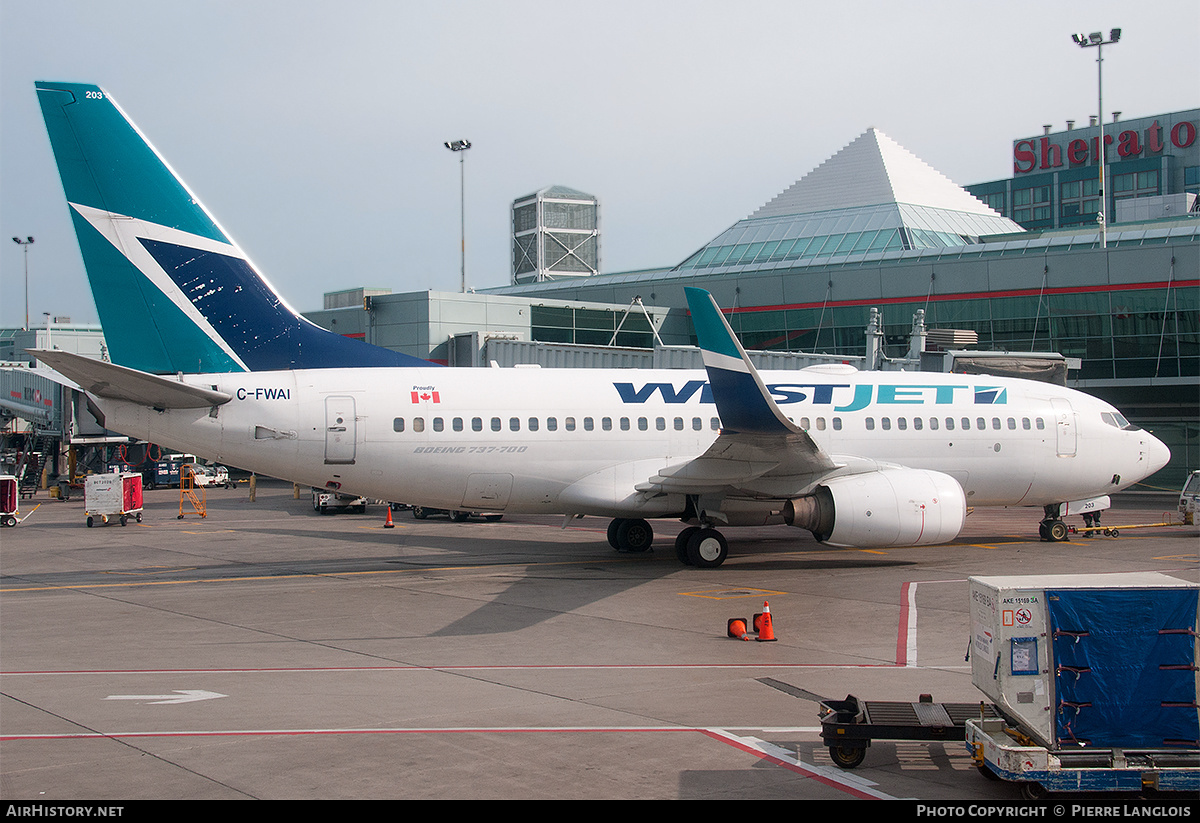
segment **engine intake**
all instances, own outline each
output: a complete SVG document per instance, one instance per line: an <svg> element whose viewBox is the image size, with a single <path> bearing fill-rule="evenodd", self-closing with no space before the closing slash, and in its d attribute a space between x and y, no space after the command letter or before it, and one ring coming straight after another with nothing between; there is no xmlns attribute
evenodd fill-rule
<svg viewBox="0 0 1200 823"><path fill-rule="evenodd" d="M929 545L947 542L955 538L961 530L966 517L966 500L962 487L953 477L936 471L896 468L833 478L817 487L812 494L787 501L783 508L784 521L789 525L810 530L819 541L832 545L865 548L877 548L908 545Z"/></svg>

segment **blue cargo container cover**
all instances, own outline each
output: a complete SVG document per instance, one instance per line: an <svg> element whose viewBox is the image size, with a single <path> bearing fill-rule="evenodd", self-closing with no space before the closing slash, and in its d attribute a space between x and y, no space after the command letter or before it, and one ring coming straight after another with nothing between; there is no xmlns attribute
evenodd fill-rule
<svg viewBox="0 0 1200 823"><path fill-rule="evenodd" d="M1197 710L1195 633L1198 599L1198 589L1111 589L1047 591L1057 690L1056 731L1060 745L1081 744L1096 747L1146 748L1195 748L1200 745L1200 715Z"/></svg>

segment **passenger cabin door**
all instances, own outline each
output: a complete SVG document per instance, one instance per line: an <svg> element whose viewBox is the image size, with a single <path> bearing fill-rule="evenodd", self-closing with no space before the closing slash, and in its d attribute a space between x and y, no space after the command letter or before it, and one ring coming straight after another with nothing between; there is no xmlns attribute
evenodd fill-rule
<svg viewBox="0 0 1200 823"><path fill-rule="evenodd" d="M325 401L325 464L354 464L356 456L357 431L354 398L350 396L326 396Z"/></svg>
<svg viewBox="0 0 1200 823"><path fill-rule="evenodd" d="M1055 425L1058 456L1075 456L1077 448L1077 435L1075 421L1075 414L1069 401L1063 398L1052 398L1051 402L1055 415Z"/></svg>

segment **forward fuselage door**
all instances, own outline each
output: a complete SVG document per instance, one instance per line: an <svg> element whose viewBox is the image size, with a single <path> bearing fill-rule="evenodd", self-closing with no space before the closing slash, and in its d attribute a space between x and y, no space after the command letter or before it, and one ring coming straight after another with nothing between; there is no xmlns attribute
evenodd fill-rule
<svg viewBox="0 0 1200 823"><path fill-rule="evenodd" d="M1057 450L1058 456L1075 456L1077 448L1077 434L1075 418L1075 414L1069 401L1064 398L1052 398L1051 402L1055 415L1055 423Z"/></svg>
<svg viewBox="0 0 1200 823"><path fill-rule="evenodd" d="M325 398L325 464L354 464L356 456L357 426L356 422L355 401L353 397L332 395Z"/></svg>

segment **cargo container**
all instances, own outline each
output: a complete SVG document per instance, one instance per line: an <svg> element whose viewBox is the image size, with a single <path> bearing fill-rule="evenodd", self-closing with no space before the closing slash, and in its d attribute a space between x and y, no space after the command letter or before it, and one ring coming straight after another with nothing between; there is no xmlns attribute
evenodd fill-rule
<svg viewBox="0 0 1200 823"><path fill-rule="evenodd" d="M976 577L969 579L972 682L993 702L1000 717L967 719L964 739L984 775L1021 783L1029 796L1066 791L1200 791L1200 714L1197 707L1197 621L1199 584L1158 573Z"/></svg>

